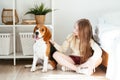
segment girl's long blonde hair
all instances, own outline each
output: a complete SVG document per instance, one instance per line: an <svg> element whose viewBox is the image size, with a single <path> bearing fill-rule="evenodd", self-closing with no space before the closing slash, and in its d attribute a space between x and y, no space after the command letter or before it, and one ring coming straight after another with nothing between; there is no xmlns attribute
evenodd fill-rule
<svg viewBox="0 0 120 80"><path fill-rule="evenodd" d="M93 54L93 51L90 45L90 40L93 39L92 27L88 19L81 19L77 21L78 31L78 35L80 39L79 47L80 53L84 56L81 58L83 63L84 62Z"/></svg>

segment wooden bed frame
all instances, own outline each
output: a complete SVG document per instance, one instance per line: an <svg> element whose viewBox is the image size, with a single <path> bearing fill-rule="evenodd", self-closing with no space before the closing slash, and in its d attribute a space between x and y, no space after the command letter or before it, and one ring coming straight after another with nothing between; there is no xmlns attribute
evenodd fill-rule
<svg viewBox="0 0 120 80"><path fill-rule="evenodd" d="M102 54L102 65L107 68L108 62L108 53L103 50L101 51L103 51Z"/></svg>

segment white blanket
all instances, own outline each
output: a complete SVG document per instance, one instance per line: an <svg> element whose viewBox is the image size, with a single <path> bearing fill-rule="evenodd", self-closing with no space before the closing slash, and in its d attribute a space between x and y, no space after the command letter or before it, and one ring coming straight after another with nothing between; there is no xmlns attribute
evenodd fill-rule
<svg viewBox="0 0 120 80"><path fill-rule="evenodd" d="M116 40L114 42L115 46L113 47L114 51L112 54L109 54L109 57L107 70L106 77L111 80L120 80L119 74L120 70L120 62L119 64L120 58L120 37L116 38Z"/></svg>
<svg viewBox="0 0 120 80"><path fill-rule="evenodd" d="M108 78L111 80L118 80L119 79L119 75L118 74L120 71L120 67L119 63L120 59L120 26L114 26L110 24L101 24L97 25L99 26L98 30L99 28L99 33L98 38L99 36L99 42L102 48L108 53L109 53L108 64L106 76Z"/></svg>
<svg viewBox="0 0 120 80"><path fill-rule="evenodd" d="M99 36L99 43L100 43L102 48L107 52L109 53L108 60L108 64L107 68L106 77L110 80L120 80L119 74L120 70L120 63L119 65L120 57L120 11L115 11L117 12L113 12L105 14L100 17L98 23L99 21L98 29L99 33L98 38Z"/></svg>
<svg viewBox="0 0 120 80"><path fill-rule="evenodd" d="M99 27L99 32L98 36L99 38L99 42L101 46L104 50L110 54L113 52L113 47L117 45L112 42L116 41L114 40L120 36L120 26L115 26L108 24L100 24L98 25Z"/></svg>

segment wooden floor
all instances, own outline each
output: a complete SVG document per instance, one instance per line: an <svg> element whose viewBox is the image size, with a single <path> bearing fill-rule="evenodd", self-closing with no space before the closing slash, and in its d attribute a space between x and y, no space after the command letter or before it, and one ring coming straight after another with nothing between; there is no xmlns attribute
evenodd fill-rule
<svg viewBox="0 0 120 80"><path fill-rule="evenodd" d="M95 73L91 76L81 75L83 74L78 74L74 72L64 72L59 69L53 71L49 71L46 73L42 73L40 69L38 69L38 70L34 72L30 72L30 68L25 68L26 63L27 64L31 64L32 61L30 60L17 60L17 65L15 66L13 65L13 61L9 60L0 60L0 80L108 80L106 79L105 78L105 72L99 68L97 68Z"/></svg>

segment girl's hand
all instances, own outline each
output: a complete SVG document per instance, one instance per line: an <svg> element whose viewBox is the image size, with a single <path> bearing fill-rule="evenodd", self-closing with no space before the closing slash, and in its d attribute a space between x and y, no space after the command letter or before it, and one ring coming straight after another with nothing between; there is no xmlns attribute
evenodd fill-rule
<svg viewBox="0 0 120 80"><path fill-rule="evenodd" d="M50 40L50 41L54 46L55 42L55 41Z"/></svg>

